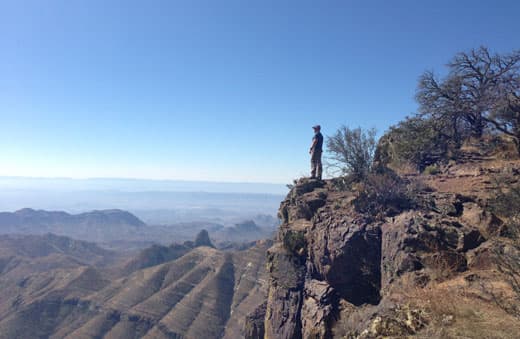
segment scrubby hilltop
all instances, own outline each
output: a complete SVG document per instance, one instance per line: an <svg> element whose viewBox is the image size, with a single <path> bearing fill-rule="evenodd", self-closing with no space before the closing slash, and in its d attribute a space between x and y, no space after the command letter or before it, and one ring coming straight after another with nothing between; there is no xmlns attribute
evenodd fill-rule
<svg viewBox="0 0 520 339"><path fill-rule="evenodd" d="M246 327L247 338L379 338L387 337L448 338L462 337L515 338L520 332L519 244L515 216L501 208L505 204L518 211L520 200L514 201L520 170L520 159L501 154L498 147L484 147L485 142L479 141L461 148L455 160L438 163L435 168L422 173L403 169L382 169L364 182L347 182L344 178L322 181L303 179L297 182L281 205L279 212L282 221L275 243L268 251L269 288L267 301L248 316Z"/></svg>

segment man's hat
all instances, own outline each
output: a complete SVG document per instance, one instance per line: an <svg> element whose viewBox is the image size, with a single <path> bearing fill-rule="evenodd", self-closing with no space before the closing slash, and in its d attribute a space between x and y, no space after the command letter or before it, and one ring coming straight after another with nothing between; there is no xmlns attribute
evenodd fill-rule
<svg viewBox="0 0 520 339"><path fill-rule="evenodd" d="M320 125L316 125L311 128L315 129L321 129L321 126Z"/></svg>

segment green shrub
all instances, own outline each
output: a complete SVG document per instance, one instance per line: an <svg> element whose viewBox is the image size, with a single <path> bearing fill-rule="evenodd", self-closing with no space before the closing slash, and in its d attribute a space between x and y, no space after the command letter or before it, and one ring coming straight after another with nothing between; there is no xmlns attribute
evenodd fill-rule
<svg viewBox="0 0 520 339"><path fill-rule="evenodd" d="M429 175L435 175L440 173L440 169L437 165L433 164L428 166L424 169L423 173Z"/></svg>
<svg viewBox="0 0 520 339"><path fill-rule="evenodd" d="M456 145L450 137L441 133L442 127L435 121L416 116L407 118L395 126L391 127L389 131L382 137L378 148L376 160L383 165L393 165L395 168L405 164L411 164L422 172L428 166L443 160L447 160L449 153L453 154L456 149Z"/></svg>

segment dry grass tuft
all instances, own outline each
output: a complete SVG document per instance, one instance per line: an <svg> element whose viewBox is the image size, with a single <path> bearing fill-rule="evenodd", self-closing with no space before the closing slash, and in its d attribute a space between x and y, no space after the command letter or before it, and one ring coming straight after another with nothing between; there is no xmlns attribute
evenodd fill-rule
<svg viewBox="0 0 520 339"><path fill-rule="evenodd" d="M458 278L448 282L435 285L430 285L424 289L416 288L400 295L399 300L407 299L412 307L424 309L429 325L413 337L419 338L495 338L500 339L517 338L520 331L520 320L505 311L491 299L485 297L477 287L470 287L464 279Z"/></svg>

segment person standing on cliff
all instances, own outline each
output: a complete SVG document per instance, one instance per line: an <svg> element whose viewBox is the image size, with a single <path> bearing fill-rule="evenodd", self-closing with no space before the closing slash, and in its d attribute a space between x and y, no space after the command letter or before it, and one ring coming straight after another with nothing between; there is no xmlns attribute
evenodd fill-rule
<svg viewBox="0 0 520 339"><path fill-rule="evenodd" d="M323 137L321 133L321 125L316 125L312 127L315 134L313 138L311 146L309 152L311 155L311 178L321 180L322 176L322 164L321 160L323 143Z"/></svg>

